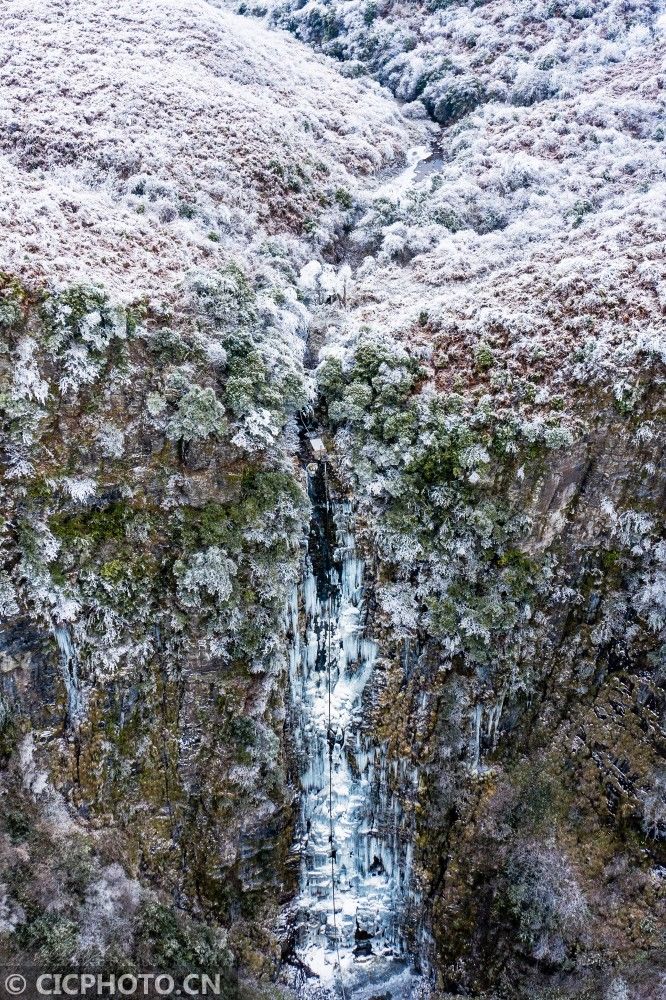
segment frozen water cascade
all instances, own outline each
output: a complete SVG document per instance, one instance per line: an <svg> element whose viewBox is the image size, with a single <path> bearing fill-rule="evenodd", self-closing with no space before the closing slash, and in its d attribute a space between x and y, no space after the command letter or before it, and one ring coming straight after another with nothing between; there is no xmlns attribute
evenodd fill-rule
<svg viewBox="0 0 666 1000"><path fill-rule="evenodd" d="M304 577L290 604L291 631L290 676L295 739L301 767L301 801L298 842L295 847L300 859L300 892L296 904L295 950L301 969L308 970L298 996L360 998L374 996L380 984L383 997L409 998L417 978L406 966L402 947L399 917L409 881L412 845L401 845L399 805L387 792L388 769L380 747L372 745L364 727L364 695L372 675L378 650L367 630L364 597L364 564L356 549L351 503L330 495L326 462L309 466L308 483L313 504L313 519Z"/></svg>
<svg viewBox="0 0 666 1000"><path fill-rule="evenodd" d="M378 649L372 637L364 591L364 564L356 548L353 505L330 491L328 466L319 430L303 428L304 448L311 441L305 463L313 513L304 574L300 585L293 590L288 613L291 637L290 678L294 745L300 768L300 812L296 850L300 866L300 890L292 911L293 950L296 996L321 1000L334 997L357 1000L426 998L426 981L410 968L404 931L409 913L413 917L419 905L411 883L413 856L412 830L403 809L403 797L415 799L420 775L408 761L388 761L385 747L373 742L368 721ZM405 167L376 187L371 197L398 201L441 163L439 151L423 144L407 151Z"/></svg>

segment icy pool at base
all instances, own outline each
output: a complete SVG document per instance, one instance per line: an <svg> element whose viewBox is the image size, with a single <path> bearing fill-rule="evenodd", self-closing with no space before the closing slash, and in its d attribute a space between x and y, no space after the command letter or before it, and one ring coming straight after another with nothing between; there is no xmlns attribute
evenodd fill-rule
<svg viewBox="0 0 666 1000"><path fill-rule="evenodd" d="M321 980L310 979L300 984L292 983L291 987L294 996L301 1000L361 1000L431 1000L432 995L428 986L423 980L403 964L393 961L383 962L379 960L366 970L356 968L335 983L327 983Z"/></svg>

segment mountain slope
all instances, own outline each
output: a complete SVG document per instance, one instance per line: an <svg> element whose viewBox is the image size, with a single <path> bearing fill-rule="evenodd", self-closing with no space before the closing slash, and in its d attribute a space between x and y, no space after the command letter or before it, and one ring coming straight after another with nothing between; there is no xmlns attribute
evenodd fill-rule
<svg viewBox="0 0 666 1000"><path fill-rule="evenodd" d="M3 515L0 530L0 890L0 955L5 963L224 971L228 995L355 996L462 996L490 1000L652 1000L663 987L665 536L663 426L665 271L663 4L312 0L255 5L181 0L8 2L3 6L0 125L0 396Z"/></svg>
<svg viewBox="0 0 666 1000"><path fill-rule="evenodd" d="M148 2L107 5L86 0L38 5L18 0L8 5L3 24L2 84L3 266L22 274L54 280L100 280L124 298L161 294L193 267L215 267L233 251L257 238L257 229L286 234L323 229L324 236L341 218L335 192L354 186L355 180L391 162L407 139L395 109L374 84L359 86L344 81L326 61L309 55L300 45L199 0L193 4Z"/></svg>

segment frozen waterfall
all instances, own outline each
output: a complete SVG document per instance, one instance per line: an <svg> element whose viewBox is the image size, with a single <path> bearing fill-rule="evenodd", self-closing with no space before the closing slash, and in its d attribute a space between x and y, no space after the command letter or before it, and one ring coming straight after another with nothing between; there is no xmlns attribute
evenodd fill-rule
<svg viewBox="0 0 666 1000"><path fill-rule="evenodd" d="M303 966L316 976L318 995L364 997L366 988L380 981L384 990L395 980L398 998L410 996L412 976L404 964L399 915L408 888L412 846L400 840L400 805L388 795L387 767L381 747L371 744L363 703L379 651L368 632L364 599L364 564L357 550L350 502L330 496L325 463L309 467L309 485L314 513L304 576L290 603L291 630L290 677L294 732L301 769L301 804L299 826L300 890L296 905L296 953Z"/></svg>

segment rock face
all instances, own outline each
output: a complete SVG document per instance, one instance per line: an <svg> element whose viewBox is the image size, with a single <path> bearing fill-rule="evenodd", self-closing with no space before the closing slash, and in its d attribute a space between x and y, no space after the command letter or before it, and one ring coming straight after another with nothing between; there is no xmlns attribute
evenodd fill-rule
<svg viewBox="0 0 666 1000"><path fill-rule="evenodd" d="M243 457L243 447L231 443L235 417L229 393L244 392L218 320L214 320L216 363L211 364L204 346L212 330L180 334L172 324L111 307L102 293L78 287L57 295L5 285L4 303L16 309L5 329L6 457L10 472L5 508L2 718L8 753L32 732L34 757L90 839L89 850L107 851L116 838L123 863L196 913L251 923L261 914L265 892L278 898L287 882L282 866L289 844L291 796L285 785L280 736L285 695L279 680L286 661L277 646L285 596L297 570L307 501L292 474L281 428L289 419L287 412L267 414L261 433L276 435L273 461ZM254 391L260 391L263 365L254 295L238 270L205 285L206 302L228 312L227 330L255 371ZM37 916L31 913L21 931L29 934ZM22 381L38 388L21 396Z"/></svg>
<svg viewBox="0 0 666 1000"><path fill-rule="evenodd" d="M15 1L4 23L0 333L3 501L0 543L0 958L53 967L223 969L227 995L442 997L649 1000L663 988L664 763L666 548L663 513L664 231L660 49L665 24L656 4L426 4L290 3L237 13L235 4L53 2L40 8ZM259 13L337 57L337 64L255 18ZM371 75L408 103L402 109Z"/></svg>
<svg viewBox="0 0 666 1000"><path fill-rule="evenodd" d="M368 710L390 761L407 761L419 776L418 789L396 777L393 792L413 814L419 911L413 946L450 990L510 990L509 981L569 988L572 969L576 989L604 989L603 978L580 972L581 955L610 951L631 967L637 934L644 949L658 948L654 919L662 837L663 676L661 579L663 484L652 472L663 462L660 440L651 435L659 404L652 387L658 374L648 361L640 427L591 394L578 400L590 427L578 440L556 446L516 438L507 452L507 426L486 412L465 413L464 406L432 413L432 396L415 390L421 377L408 354L374 343L359 347L347 371L334 360L325 364L321 377L332 400L327 411L342 421L337 441L359 495L368 546L380 557L374 587L374 636L386 658L368 698ZM411 449L396 460L383 429L408 413L413 403ZM638 989L657 989L658 970L630 968ZM359 430L349 436L347 421L352 398L365 407ZM393 466L390 492L381 492L388 465ZM608 901L612 894L614 919L609 920Z"/></svg>

